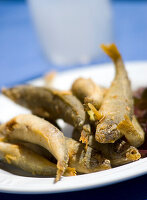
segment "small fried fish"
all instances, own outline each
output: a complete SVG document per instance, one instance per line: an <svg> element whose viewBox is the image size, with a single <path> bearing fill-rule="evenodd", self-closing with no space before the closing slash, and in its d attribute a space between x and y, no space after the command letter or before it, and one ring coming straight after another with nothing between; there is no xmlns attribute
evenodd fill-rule
<svg viewBox="0 0 147 200"><path fill-rule="evenodd" d="M113 143L109 143L105 144L99 143L95 140L95 136L93 135L89 135L89 140L88 146L89 146L93 149L94 149L99 152L107 159L109 159L112 166L113 167L114 167L128 163L138 160L142 157L141 156L139 152L136 148L132 146L127 142L121 139L112 144ZM80 132L78 130L74 129L72 136L72 138L78 141L80 136Z"/></svg>
<svg viewBox="0 0 147 200"><path fill-rule="evenodd" d="M77 128L81 128L83 125L85 121L85 113L84 108L80 101L74 96L72 94L70 91L59 91L59 90L47 87L39 87L28 85L22 85L12 88L8 89L4 89L2 90L3 94L12 100L16 103L27 108L31 110L33 114L37 115L44 118L51 120L61 119Z"/></svg>
<svg viewBox="0 0 147 200"><path fill-rule="evenodd" d="M112 45L103 45L101 46L104 51L113 61L115 65L115 68L116 72L115 77L109 89L108 89L104 98L101 106L99 112L102 117L100 121L97 126L96 131L95 137L98 142L103 143L113 143L117 140L122 137L123 134L117 129L117 125L123 120L125 116L128 116L132 121L133 109L133 101L131 87L126 70L125 69L122 58L115 44L110 44Z"/></svg>
<svg viewBox="0 0 147 200"><path fill-rule="evenodd" d="M31 173L34 175L48 176L51 177L55 176L57 171L57 168L56 164L53 163L29 149L23 146L23 145L4 143L6 142L0 142L0 159L9 164L11 164L22 169L27 172ZM73 176L76 174L74 169L68 167L64 173L65 176Z"/></svg>
<svg viewBox="0 0 147 200"><path fill-rule="evenodd" d="M102 156L100 153L88 146L86 150L85 147L85 145L74 140L75 139L70 138L66 138L66 143L68 148L69 158L69 167L75 168L76 171L80 173L90 173L104 170L109 169L111 168L110 161Z"/></svg>
<svg viewBox="0 0 147 200"><path fill-rule="evenodd" d="M51 124L45 120L33 115L29 114L23 114L18 116L17 116L5 124L1 125L0 128L0 133L4 135L7 138L20 140L37 144L43 147L49 151L57 160L57 169L58 167L56 179L58 181L63 174L67 167L69 158L65 138L62 132L60 131L55 127Z"/></svg>

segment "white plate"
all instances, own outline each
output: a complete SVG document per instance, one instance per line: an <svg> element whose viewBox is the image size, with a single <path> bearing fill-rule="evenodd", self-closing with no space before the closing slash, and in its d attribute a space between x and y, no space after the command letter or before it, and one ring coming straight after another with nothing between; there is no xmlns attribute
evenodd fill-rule
<svg viewBox="0 0 147 200"><path fill-rule="evenodd" d="M100 172L93 173L85 175L79 175L75 177L63 177L62 180L55 184L53 183L54 179L52 178L40 178L28 177L16 175L22 172L11 167L10 171L17 173L13 174L7 171L0 169L0 191L12 193L54 193L81 190L91 188L100 187L132 178L147 173L147 157L138 161L115 168ZM109 64L94 66L90 66L86 68L79 69L63 72L58 75L57 76L54 82L54 86L61 89L68 89L76 78L80 76L85 77L90 77L97 83L105 86L109 86L111 81L114 76L114 70L113 66ZM132 84L133 89L142 86L147 86L147 77L146 79L147 71L147 62L132 62L130 63L126 63L127 68ZM2 95L0 97L0 108L1 113L0 117L0 121L4 122L8 120L12 117L18 114L27 112L29 111L16 105ZM70 135L71 131L71 127L61 123L64 131L65 135ZM43 83L42 79L33 80L33 84L38 85L42 85Z"/></svg>

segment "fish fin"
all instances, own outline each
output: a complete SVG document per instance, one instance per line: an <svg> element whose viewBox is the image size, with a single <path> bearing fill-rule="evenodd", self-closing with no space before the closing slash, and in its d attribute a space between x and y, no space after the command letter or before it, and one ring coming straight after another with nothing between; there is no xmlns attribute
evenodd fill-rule
<svg viewBox="0 0 147 200"><path fill-rule="evenodd" d="M90 120L91 121L95 121L94 112L92 110L88 110L87 112L89 116Z"/></svg>
<svg viewBox="0 0 147 200"><path fill-rule="evenodd" d="M52 71L50 72L49 72L46 74L45 75L43 78L45 83L45 86L52 86L52 84L55 78L56 78L57 72L56 71Z"/></svg>
<svg viewBox="0 0 147 200"><path fill-rule="evenodd" d="M87 149L89 143L88 142L88 137L89 139L88 134L85 134L87 133L83 130L82 130L80 139L79 140L80 142L81 140L81 142L86 144L85 149Z"/></svg>
<svg viewBox="0 0 147 200"><path fill-rule="evenodd" d="M119 60L117 59L121 58L121 56L115 44L113 43L109 45L106 45L102 44L101 47L106 54L114 61Z"/></svg>
<svg viewBox="0 0 147 200"><path fill-rule="evenodd" d="M79 141L83 141L81 142L86 144L85 148L87 151L87 149L89 142L89 136L93 133L91 132L91 128L90 124L87 124L83 125L83 128L81 132L81 136L79 140Z"/></svg>
<svg viewBox="0 0 147 200"><path fill-rule="evenodd" d="M57 171L56 177L54 181L54 183L58 182L60 180L63 173L63 171L59 169Z"/></svg>
<svg viewBox="0 0 147 200"><path fill-rule="evenodd" d="M87 111L90 116L90 118L92 121L96 121L94 120L96 117L96 120L100 120L104 117L95 107L95 106L90 103L88 103L88 107L90 108L90 111Z"/></svg>

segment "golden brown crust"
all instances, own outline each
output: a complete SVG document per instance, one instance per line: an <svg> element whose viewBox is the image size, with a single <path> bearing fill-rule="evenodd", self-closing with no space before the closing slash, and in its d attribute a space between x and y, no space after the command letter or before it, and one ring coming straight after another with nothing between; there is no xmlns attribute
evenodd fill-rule
<svg viewBox="0 0 147 200"><path fill-rule="evenodd" d="M66 143L68 148L69 156L69 166L75 168L77 172L84 173L90 173L104 170L109 169L111 168L110 161L102 156L100 153L88 146L87 149L85 149L85 145L78 142L70 138L66 138Z"/></svg>
<svg viewBox="0 0 147 200"><path fill-rule="evenodd" d="M84 108L80 101L68 91L59 91L59 90L47 87L37 87L29 85L21 85L23 86L18 86L13 88L7 89L3 89L2 91L4 95L5 95L16 103L29 109L35 114L40 116L41 117L48 118L52 120L61 119L77 128L81 128L83 125L85 121L85 113Z"/></svg>
<svg viewBox="0 0 147 200"><path fill-rule="evenodd" d="M56 179L59 180L59 179L64 172L67 167L68 161L68 151L66 146L66 142L63 133L51 124L43 119L40 118L36 116L29 114L23 114L25 115L20 115L14 118L5 124L1 127L1 133L7 137L12 139L16 139L37 144L45 148L51 153L52 153L57 160L58 161L57 166L58 170Z"/></svg>
<svg viewBox="0 0 147 200"><path fill-rule="evenodd" d="M145 137L145 134L143 130L139 124L135 116L134 115L132 121L126 116L125 115L125 119L118 124L117 128L123 133L130 144L136 147L138 147L142 145L144 141Z"/></svg>
<svg viewBox="0 0 147 200"><path fill-rule="evenodd" d="M4 142L0 142L0 159L4 160L3 161L13 165L22 169L25 171L26 171L33 174L33 175L37 175L53 177L55 176L57 171L57 167L56 165L37 153L25 147L24 145L20 144L12 144ZM67 168L67 169L64 174L64 176L75 176L76 174L75 169L71 168Z"/></svg>
<svg viewBox="0 0 147 200"><path fill-rule="evenodd" d="M109 45L102 45L102 49L111 57L114 62L116 71L116 74L114 79L104 98L101 106L99 112L104 118L105 119L101 120L97 126L96 133L96 140L101 143L113 143L117 140L122 137L122 133L117 129L117 125L123 120L125 115L126 115L131 119L132 119L133 109L133 101L131 88L129 79L128 78L122 59L119 52L118 53L117 47L113 44Z"/></svg>

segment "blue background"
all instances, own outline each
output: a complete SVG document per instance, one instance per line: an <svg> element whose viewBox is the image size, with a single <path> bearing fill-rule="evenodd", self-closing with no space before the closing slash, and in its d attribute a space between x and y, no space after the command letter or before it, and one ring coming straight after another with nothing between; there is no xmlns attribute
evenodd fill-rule
<svg viewBox="0 0 147 200"><path fill-rule="evenodd" d="M0 0L0 87L13 85L35 77L37 77L52 69L59 70L64 70L68 68L64 66L59 68L51 63L49 63L42 53L30 18L29 10L25 1L14 0ZM112 1L113 17L113 21L114 39L120 50L122 54L125 61L130 60L147 60L147 1ZM105 55L101 59L95 60L91 64L109 62L109 60ZM79 66L69 66L68 69L77 67Z"/></svg>
<svg viewBox="0 0 147 200"><path fill-rule="evenodd" d="M30 18L29 10L25 1L15 0L0 0L0 87L5 86L10 86L39 76L52 69L60 70L65 70L68 68L64 66L59 68L48 62L42 53ZM113 24L115 41L121 52L125 61L138 60L147 60L147 1L120 1L116 0L112 2L112 6L114 18ZM147 199L147 176L143 176L131 180L105 187L101 188L78 192L52 195L30 195L0 194L0 200L12 199L31 199L35 198L36 200L51 199L89 199L93 198L102 200L105 199L134 199L138 200L143 199ZM100 60L95 60L90 64L109 62L106 56L103 56ZM71 69L79 66L69 66L68 69Z"/></svg>

